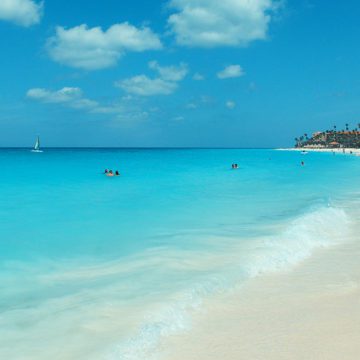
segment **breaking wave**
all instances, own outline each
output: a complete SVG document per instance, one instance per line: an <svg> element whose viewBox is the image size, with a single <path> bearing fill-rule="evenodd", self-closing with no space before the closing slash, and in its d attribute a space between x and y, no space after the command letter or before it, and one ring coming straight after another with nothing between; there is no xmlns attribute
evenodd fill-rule
<svg viewBox="0 0 360 360"><path fill-rule="evenodd" d="M200 308L204 297L229 289L248 279L268 273L287 270L309 257L315 250L336 245L347 240L350 235L350 219L343 209L331 207L322 207L311 211L290 221L286 227L278 233L265 238L256 239L248 242L234 245L231 251L231 263L227 272L220 272L216 275L212 274L206 281L197 284L192 290L188 291L171 304L154 314L145 318L142 327L135 337L129 339L118 346L106 356L106 359L133 360L152 359L162 338L191 329L191 312ZM222 258L225 254L219 254ZM230 247L226 247L228 252Z"/></svg>

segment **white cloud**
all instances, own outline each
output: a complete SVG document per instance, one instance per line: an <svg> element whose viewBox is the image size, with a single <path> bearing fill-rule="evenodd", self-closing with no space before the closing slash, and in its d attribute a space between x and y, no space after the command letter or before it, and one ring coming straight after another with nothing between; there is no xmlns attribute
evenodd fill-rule
<svg viewBox="0 0 360 360"><path fill-rule="evenodd" d="M65 87L59 90L54 91L42 88L33 88L28 90L26 96L31 99L39 101L45 103L54 103L61 104L65 106L77 109L82 109L92 111L100 107L99 106L98 102L85 98L81 89L77 87Z"/></svg>
<svg viewBox="0 0 360 360"><path fill-rule="evenodd" d="M193 99L185 105L185 108L191 110L197 109L202 107L205 106L213 105L215 101L214 100L214 99L206 95L203 95Z"/></svg>
<svg viewBox="0 0 360 360"><path fill-rule="evenodd" d="M187 109L196 109L198 106L194 103L188 103L186 106Z"/></svg>
<svg viewBox="0 0 360 360"><path fill-rule="evenodd" d="M81 89L77 87L65 87L59 90L54 91L42 88L33 88L28 90L26 96L30 99L39 101L45 103L54 103L61 104L67 107L82 110L86 110L92 112L100 112L102 108L97 101L91 100L84 97Z"/></svg>
<svg viewBox="0 0 360 360"><path fill-rule="evenodd" d="M158 36L150 29L146 27L140 29L133 26L128 23L114 24L108 30L103 31L101 27L88 28L85 24L68 29L61 27L57 27L55 36L48 40L47 47L50 57L55 61L68 66L90 70L100 69L114 66L123 55L128 51L141 52L147 50L157 50L162 48L162 44Z"/></svg>
<svg viewBox="0 0 360 360"><path fill-rule="evenodd" d="M199 73L195 73L193 76L193 80L200 81L204 80L205 79L203 75Z"/></svg>
<svg viewBox="0 0 360 360"><path fill-rule="evenodd" d="M42 88L33 88L27 91L27 97L33 99L49 103L67 103L78 100L82 98L82 90L77 87L65 87L57 91L53 91Z"/></svg>
<svg viewBox="0 0 360 360"><path fill-rule="evenodd" d="M217 77L220 79L234 78L243 76L245 74L243 70L240 65L230 65L226 67L221 71L217 73Z"/></svg>
<svg viewBox="0 0 360 360"><path fill-rule="evenodd" d="M160 78L156 78L152 79L145 75L139 75L131 78L120 81L115 84L124 90L129 93L143 96L164 95L168 95L174 92L178 86L176 82L167 81Z"/></svg>
<svg viewBox="0 0 360 360"><path fill-rule="evenodd" d="M245 46L255 40L262 40L266 38L270 21L273 15L280 5L281 0L170 0L169 6L177 11L168 18L168 24L179 45L206 47L227 46Z"/></svg>
<svg viewBox="0 0 360 360"><path fill-rule="evenodd" d="M168 81L174 81L174 82L182 80L187 74L188 73L188 69L187 64L182 63L178 66L171 66L163 67L159 65L157 61L151 61L149 64L149 68L158 71L159 74L162 79Z"/></svg>
<svg viewBox="0 0 360 360"><path fill-rule="evenodd" d="M96 101L84 98L82 98L73 101L70 106L76 109L84 109L91 110L95 112L98 108L99 110L99 105Z"/></svg>
<svg viewBox="0 0 360 360"><path fill-rule="evenodd" d="M168 95L174 92L178 87L178 82L184 79L188 72L188 68L186 64L182 63L178 66L172 66L162 67L155 61L149 62L149 68L158 72L159 76L155 78L151 78L145 75L138 75L131 78L116 82L115 85L121 88L128 93L143 96Z"/></svg>
<svg viewBox="0 0 360 360"><path fill-rule="evenodd" d="M228 100L225 104L227 108L232 110L233 109L236 107L236 103L234 101Z"/></svg>
<svg viewBox="0 0 360 360"><path fill-rule="evenodd" d="M26 27L39 23L43 12L43 2L36 2L32 0L0 0L0 20L3 20L13 22L16 24Z"/></svg>
<svg viewBox="0 0 360 360"><path fill-rule="evenodd" d="M123 120L140 120L144 119L148 116L147 112L142 110L138 105L128 103L132 100L129 97L125 99L124 98L117 102L107 105L103 105L98 102L84 97L81 89L77 87L65 87L59 90L55 91L42 88L37 88L29 89L26 95L29 99L35 100L44 103L60 104L66 107L84 111L93 114L98 114L113 115L116 119Z"/></svg>

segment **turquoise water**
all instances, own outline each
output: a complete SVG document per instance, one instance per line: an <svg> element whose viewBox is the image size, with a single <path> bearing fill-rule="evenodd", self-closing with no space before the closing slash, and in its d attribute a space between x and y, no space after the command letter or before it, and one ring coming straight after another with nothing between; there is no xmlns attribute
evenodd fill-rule
<svg viewBox="0 0 360 360"><path fill-rule="evenodd" d="M19 359L150 359L162 338L183 331L191 331L191 313L200 310L204 299L218 292L228 291L259 274L288 268L309 256L316 248L330 246L346 240L352 212L357 206L360 159L356 157L323 153L301 154L297 152L268 150L209 149L47 149L42 153L33 153L25 149L1 149L0 154L0 358ZM121 171L121 177L109 178L102 174L105 168ZM231 164L237 162L241 169L231 170Z"/></svg>

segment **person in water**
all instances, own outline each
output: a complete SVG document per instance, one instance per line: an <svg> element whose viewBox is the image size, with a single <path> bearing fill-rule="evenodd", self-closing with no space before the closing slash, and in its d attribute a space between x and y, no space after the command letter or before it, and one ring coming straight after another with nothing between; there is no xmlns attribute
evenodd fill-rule
<svg viewBox="0 0 360 360"><path fill-rule="evenodd" d="M305 165L304 161L301 161L301 166L304 166Z"/></svg>
<svg viewBox="0 0 360 360"><path fill-rule="evenodd" d="M238 164L232 164L232 169L238 169Z"/></svg>
<svg viewBox="0 0 360 360"><path fill-rule="evenodd" d="M108 173L108 169L105 169L104 174L107 174Z"/></svg>
<svg viewBox="0 0 360 360"><path fill-rule="evenodd" d="M107 174L106 175L106 176L110 176L110 177L114 176L113 171L111 170L109 170Z"/></svg>
<svg viewBox="0 0 360 360"><path fill-rule="evenodd" d="M115 175L116 176L120 176L120 174L118 170L116 170Z"/></svg>

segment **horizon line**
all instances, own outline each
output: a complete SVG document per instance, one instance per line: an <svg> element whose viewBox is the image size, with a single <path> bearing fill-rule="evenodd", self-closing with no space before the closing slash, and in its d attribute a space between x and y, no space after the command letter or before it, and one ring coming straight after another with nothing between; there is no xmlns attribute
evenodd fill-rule
<svg viewBox="0 0 360 360"><path fill-rule="evenodd" d="M207 146L203 147L192 146L186 147L175 147L177 146L172 147L164 146L165 147L160 146L156 147L138 146L125 147L119 146L47 146L45 147L40 147L43 149L273 149L284 148L282 147L211 147ZM0 149L31 149L34 147L28 146L0 146Z"/></svg>

